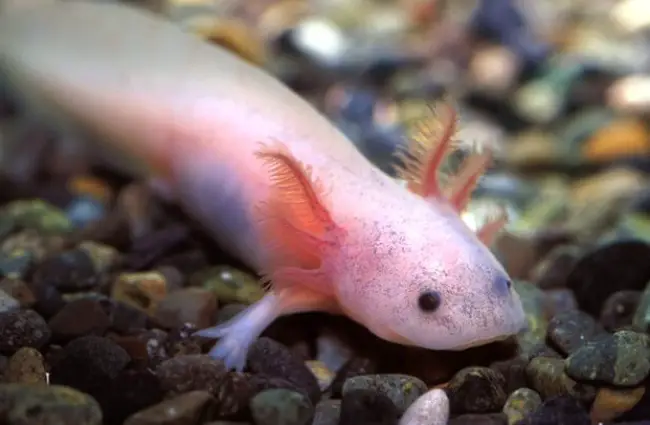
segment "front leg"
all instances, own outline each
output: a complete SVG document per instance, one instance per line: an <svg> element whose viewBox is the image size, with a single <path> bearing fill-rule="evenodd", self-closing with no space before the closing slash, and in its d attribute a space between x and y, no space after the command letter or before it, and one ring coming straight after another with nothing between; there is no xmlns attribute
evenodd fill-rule
<svg viewBox="0 0 650 425"><path fill-rule="evenodd" d="M208 354L217 359L222 359L227 369L242 371L246 363L248 351L251 345L263 332L268 326L281 316L303 312L320 311L334 313L338 312L338 304L334 298L315 291L298 287L289 287L279 290L271 290L263 298L228 321L222 324L196 332L195 335L204 337L220 339Z"/></svg>

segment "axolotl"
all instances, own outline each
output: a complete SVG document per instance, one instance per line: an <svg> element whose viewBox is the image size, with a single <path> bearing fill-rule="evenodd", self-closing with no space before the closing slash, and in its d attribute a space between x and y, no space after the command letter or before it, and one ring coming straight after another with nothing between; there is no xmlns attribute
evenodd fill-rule
<svg viewBox="0 0 650 425"><path fill-rule="evenodd" d="M130 170L149 184L158 197L179 204L189 215L204 225L216 242L260 274L266 295L226 323L198 331L196 335L218 339L209 355L222 360L229 369L243 370L250 345L280 316L305 312L323 312L348 316L382 339L399 344L435 350L460 350L513 336L526 326L523 308L509 276L488 247L506 222L506 214L495 217L474 233L458 215L466 207L475 184L491 162L490 150L470 154L458 173L442 182L438 168L452 148L458 119L452 103L443 103L423 125L397 163L405 186L373 165L324 115L266 71L152 13L115 2L95 2L44 0L6 1L0 15L0 73L12 92L36 117L88 136L81 139L98 141L95 151L109 160L128 158Z"/></svg>

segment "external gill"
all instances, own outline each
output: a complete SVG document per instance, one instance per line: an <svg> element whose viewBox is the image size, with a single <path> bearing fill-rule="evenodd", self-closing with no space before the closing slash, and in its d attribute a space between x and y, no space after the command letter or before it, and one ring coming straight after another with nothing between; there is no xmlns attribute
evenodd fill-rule
<svg viewBox="0 0 650 425"><path fill-rule="evenodd" d="M448 100L428 109L430 113L410 127L409 143L405 147L398 150L396 157L403 163L395 166L396 174L407 182L407 186L410 191L425 198L446 199L458 213L462 212L470 201L471 195L479 179L487 169L492 159L492 151L487 147L480 152L473 152L466 158L459 171L454 175L448 177L443 183L440 168L446 157L455 145L453 138L457 130L458 117L456 110ZM508 218L505 209L500 206L498 214L483 225L476 233L481 241L489 246L506 223Z"/></svg>

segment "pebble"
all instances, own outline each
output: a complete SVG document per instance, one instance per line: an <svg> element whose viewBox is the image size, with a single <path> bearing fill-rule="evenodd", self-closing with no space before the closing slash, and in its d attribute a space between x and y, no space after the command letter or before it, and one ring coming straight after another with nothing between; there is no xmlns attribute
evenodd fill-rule
<svg viewBox="0 0 650 425"><path fill-rule="evenodd" d="M7 215L15 220L16 226L23 228L33 229L45 234L51 233L58 234L66 233L74 229L72 224L62 210L42 200L36 199L25 199L23 200L17 200L5 205L2 209L2 213Z"/></svg>
<svg viewBox="0 0 650 425"><path fill-rule="evenodd" d="M55 342L66 342L81 336L91 335L102 336L107 330L111 323L110 319L99 301L91 299L79 299L68 303L55 315L49 320L49 326L52 332L52 340Z"/></svg>
<svg viewBox="0 0 650 425"><path fill-rule="evenodd" d="M42 282L52 286L61 291L79 291L90 290L96 287L101 281L101 277L96 271L95 266L91 257L87 251L80 249L72 249L46 259L41 262L35 271L33 279L38 282Z"/></svg>
<svg viewBox="0 0 650 425"><path fill-rule="evenodd" d="M69 342L64 348L60 358L52 367L50 375L50 383L55 384L66 385L93 395L100 393L117 377L131 360L127 352L109 339L96 336L84 336Z"/></svg>
<svg viewBox="0 0 650 425"><path fill-rule="evenodd" d="M7 354L12 354L22 347L31 347L39 349L49 342L51 336L51 332L46 322L39 314L32 310L27 309L9 312L0 313L0 353Z"/></svg>
<svg viewBox="0 0 650 425"><path fill-rule="evenodd" d="M505 379L502 374L486 367L468 367L458 371L449 382L446 389L449 397L451 414L476 413L489 413L501 410L506 400L507 396L504 390L505 384Z"/></svg>
<svg viewBox="0 0 650 425"><path fill-rule="evenodd" d="M607 335L606 331L589 315L579 310L571 310L556 315L550 320L548 328L548 337L555 347L565 354L570 354L581 347L587 342Z"/></svg>
<svg viewBox="0 0 650 425"><path fill-rule="evenodd" d="M607 338L594 341L583 346L566 359L566 370L568 375L577 380L599 381L618 386L635 386L641 383L650 373L650 337L644 334L624 330L615 333Z"/></svg>
<svg viewBox="0 0 650 425"><path fill-rule="evenodd" d="M218 306L216 296L210 291L200 288L185 288L168 293L157 305L155 313L155 317L165 326L169 328L179 326L185 323L190 323L199 328L206 328L210 326L214 323Z"/></svg>
<svg viewBox="0 0 650 425"><path fill-rule="evenodd" d="M619 291L611 295L604 304L601 312L599 321L607 331L614 332L632 324L639 302L642 297L641 291L631 291Z"/></svg>
<svg viewBox="0 0 650 425"><path fill-rule="evenodd" d="M604 387L599 390L591 409L590 415L593 423L607 423L612 421L622 414L629 411L637 405L646 393L646 388L643 386L635 388L610 388Z"/></svg>
<svg viewBox="0 0 650 425"><path fill-rule="evenodd" d="M211 417L211 410L214 399L208 392L202 391L191 391L186 393L179 395L131 415L124 423L124 425L201 425L206 418Z"/></svg>
<svg viewBox="0 0 650 425"><path fill-rule="evenodd" d="M124 303L111 299L100 301L108 316L110 323L110 329L121 334L131 334L142 329L150 327L150 320L147 314L141 310ZM165 332L158 329L152 331Z"/></svg>
<svg viewBox="0 0 650 425"><path fill-rule="evenodd" d="M342 394L343 386L348 379L356 376L374 374L376 371L376 364L371 359L362 357L354 357L345 363L338 371L331 384L330 391L333 397L341 398Z"/></svg>
<svg viewBox="0 0 650 425"><path fill-rule="evenodd" d="M158 377L149 369L133 369L122 370L115 379L111 380L109 384L103 390L97 392L96 398L102 407L106 424L122 424L128 417L137 412L159 403L163 400L164 393L160 387L160 383Z"/></svg>
<svg viewBox="0 0 650 425"><path fill-rule="evenodd" d="M524 356L519 356L506 360L494 362L489 366L499 374L503 375L505 379L505 384L504 388L507 394L510 394L517 389L527 386L526 368L530 360Z"/></svg>
<svg viewBox="0 0 650 425"><path fill-rule="evenodd" d="M541 406L542 400L539 394L532 389L523 387L516 390L508 397L503 408L503 412L507 417L507 421L508 425L513 425L531 414Z"/></svg>
<svg viewBox="0 0 650 425"><path fill-rule="evenodd" d="M332 372L323 362L317 361L306 361L305 364L310 370L317 379L321 391L325 391L328 387L329 388L334 378L334 374Z"/></svg>
<svg viewBox="0 0 650 425"><path fill-rule="evenodd" d="M250 347L248 355L248 368L252 374L258 374L276 378L281 378L289 382L299 389L305 392L309 397L313 405L320 400L321 392L319 384L316 378L311 371L305 364L303 360L298 357L287 347L267 337L260 337Z"/></svg>
<svg viewBox="0 0 650 425"><path fill-rule="evenodd" d="M545 312L546 302L546 296L544 292L531 283L517 280L513 282L513 287L519 295L523 306L527 321L527 327L525 331L518 335L519 343L524 346L534 344L543 341L547 331L548 323Z"/></svg>
<svg viewBox="0 0 650 425"><path fill-rule="evenodd" d="M579 383L570 378L565 371L565 362L563 359L542 357L538 357L531 360L527 367L526 371L531 387L539 393L543 399L547 399L562 395L570 395L580 400L587 402L591 402L596 396L596 389L589 385L583 383Z"/></svg>
<svg viewBox="0 0 650 425"><path fill-rule="evenodd" d="M330 400L321 400L315 407L314 416L312 425L338 425L340 420L341 412L341 400L328 399Z"/></svg>
<svg viewBox="0 0 650 425"><path fill-rule="evenodd" d="M21 307L26 308L31 308L35 304L36 300L34 294L27 284L23 280L17 279L5 278L0 281L0 289L11 296L14 299L18 301Z"/></svg>
<svg viewBox="0 0 650 425"><path fill-rule="evenodd" d="M35 260L35 254L30 250L24 249L19 247L11 249L7 248L7 245L10 244L11 240L8 239L4 241L0 255L0 276L16 279L24 278L32 267ZM22 235L16 235L16 239Z"/></svg>
<svg viewBox="0 0 650 425"><path fill-rule="evenodd" d="M479 414L474 414L470 413L457 416L450 420L446 425L507 425L507 418L505 414L501 413Z"/></svg>
<svg viewBox="0 0 650 425"><path fill-rule="evenodd" d="M224 323L233 318L238 314L246 309L248 306L244 304L232 303L234 304L228 304L223 306L218 309L216 316L216 323L219 324Z"/></svg>
<svg viewBox="0 0 650 425"><path fill-rule="evenodd" d="M21 307L20 302L4 291L4 290L0 289L0 313L15 311Z"/></svg>
<svg viewBox="0 0 650 425"><path fill-rule="evenodd" d="M389 398L401 414L420 397L427 392L427 385L419 379L411 376L399 374L376 374L374 375L363 375L350 378L346 381L343 387L343 398L347 394L345 393L356 390L367 390L379 392Z"/></svg>
<svg viewBox="0 0 650 425"><path fill-rule="evenodd" d="M579 402L573 398L565 395L552 398L547 400L531 415L521 421L516 425L591 425L589 415Z"/></svg>
<svg viewBox="0 0 650 425"><path fill-rule="evenodd" d="M10 358L4 372L4 381L11 383L34 384L47 382L46 370L43 355L36 349L29 347L23 347L14 353Z"/></svg>
<svg viewBox="0 0 650 425"><path fill-rule="evenodd" d="M440 389L433 389L420 396L414 403L409 406L400 419L399 425L446 425L449 418L449 400L444 390Z"/></svg>
<svg viewBox="0 0 650 425"><path fill-rule="evenodd" d="M650 332L650 283L646 285L645 289L638 300L638 305L634 313L632 322L635 329L637 329L642 332Z"/></svg>
<svg viewBox="0 0 650 425"><path fill-rule="evenodd" d="M539 288L544 290L562 288L565 286L567 277L577 260L580 252L579 248L571 245L561 245L549 252L539 264L535 267L531 273L531 279Z"/></svg>
<svg viewBox="0 0 650 425"><path fill-rule="evenodd" d="M572 291L563 287L562 289L547 290L545 293L547 314L552 317L558 314L569 311L577 310L578 306Z"/></svg>
<svg viewBox="0 0 650 425"><path fill-rule="evenodd" d="M374 390L364 389L355 389L353 390L345 391L341 403L340 420L338 425L397 425L398 421L402 411L393 403L391 399L382 393Z"/></svg>
<svg viewBox="0 0 650 425"><path fill-rule="evenodd" d="M573 290L581 310L594 317L599 316L605 302L613 293L624 290L643 290L650 279L650 262L646 261L650 256L650 244L639 240L625 240L621 241L614 241L597 247L578 260L567 278L567 287Z"/></svg>
<svg viewBox="0 0 650 425"><path fill-rule="evenodd" d="M309 399L304 394L285 389L280 388L264 390L257 394L251 399L250 404L251 414L256 425L311 425L314 413L314 409Z"/></svg>
<svg viewBox="0 0 650 425"><path fill-rule="evenodd" d="M214 359L207 355L198 354L196 355L180 355L162 362L156 369L155 373L160 380L161 386L164 392L168 394L173 395L184 393L191 391L205 391L211 394L217 394L222 381L227 372L222 362Z"/></svg>
<svg viewBox="0 0 650 425"><path fill-rule="evenodd" d="M9 384L0 384L0 415L3 419L3 424L10 425L53 424L102 425L102 414L99 404L90 396L71 388L57 385Z"/></svg>
<svg viewBox="0 0 650 425"><path fill-rule="evenodd" d="M259 283L259 279L245 272L226 265L219 265L196 273L190 279L191 285L203 287L213 293L221 303L240 303L245 305L249 305L259 300L264 294L264 289Z"/></svg>
<svg viewBox="0 0 650 425"><path fill-rule="evenodd" d="M158 271L150 271L146 272L124 273L118 276L111 290L111 298L146 312L151 315L155 314L158 303L164 299L168 291L168 287L165 275Z"/></svg>

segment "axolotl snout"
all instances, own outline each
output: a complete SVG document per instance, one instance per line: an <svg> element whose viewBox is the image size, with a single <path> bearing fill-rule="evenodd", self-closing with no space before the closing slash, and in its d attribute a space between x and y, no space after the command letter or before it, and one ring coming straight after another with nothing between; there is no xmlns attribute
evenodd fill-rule
<svg viewBox="0 0 650 425"><path fill-rule="evenodd" d="M506 221L505 214L494 218L474 234L458 215L465 208L474 187L490 161L490 151L470 155L459 172L442 185L437 170L451 147L457 121L454 109L444 104L436 118L442 124L436 132L426 120L418 137L413 138L399 170L407 188L375 167L319 112L267 73L147 12L121 4L30 0L29 7L5 7L0 15L0 72L19 99L44 117L62 117L64 122L93 135L101 152L119 153L133 161L133 173L147 179L158 195L178 204L204 225L217 242L261 274L268 290L264 297L227 322L196 333L219 339L210 353L238 371L244 368L248 348L278 316L314 310L347 315L381 338L401 344L441 350L458 350L514 335L526 325L522 306L506 272L487 247Z"/></svg>

